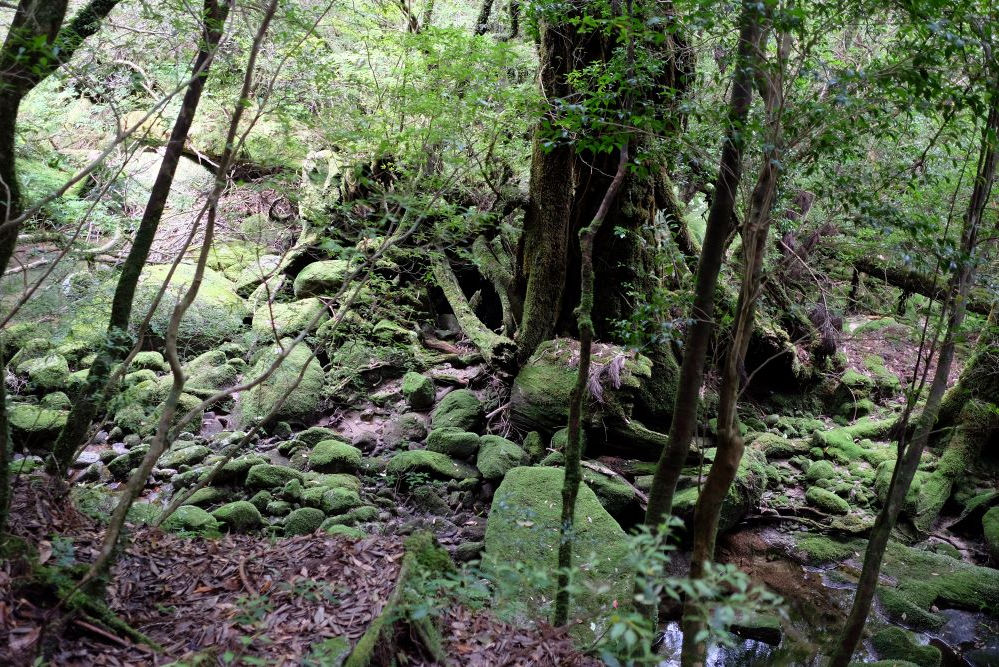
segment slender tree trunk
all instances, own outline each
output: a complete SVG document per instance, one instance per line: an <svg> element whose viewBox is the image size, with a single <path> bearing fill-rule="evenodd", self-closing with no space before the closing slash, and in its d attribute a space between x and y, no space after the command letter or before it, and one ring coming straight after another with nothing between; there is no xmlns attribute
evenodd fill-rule
<svg viewBox="0 0 999 667"><path fill-rule="evenodd" d="M948 298L944 305L948 313L945 332L925 407L917 422L911 442L906 443L905 428L900 429L899 454L889 487L887 499L872 529L866 550L863 567L852 607L830 667L847 667L861 639L877 587L881 564L891 533L919 464L924 449L936 424L954 355L957 337L965 316L968 298L973 280L977 239L982 217L994 183L997 164L996 138L999 131L999 78L991 94L989 113L983 132L981 149L974 187L964 221L960 251L962 255L958 267L951 278Z"/></svg>
<svg viewBox="0 0 999 667"><path fill-rule="evenodd" d="M475 35L482 35L486 33L488 28L488 24L492 10L493 0L483 0L477 20L473 31Z"/></svg>
<svg viewBox="0 0 999 667"><path fill-rule="evenodd" d="M595 237L606 217L612 203L623 183L628 163L628 146L626 142L619 151L619 165L597 213L589 225L580 231L581 263L581 297L577 312L579 335L580 355L576 379L570 398L568 421L568 436L565 454L565 475L562 493L562 505L560 529L558 586L555 604L554 624L559 627L567 622L569 609L569 576L572 560L572 552L574 513L581 477L581 421L588 384L594 328L592 317L594 298L593 246Z"/></svg>
<svg viewBox="0 0 999 667"><path fill-rule="evenodd" d="M742 172L743 129L751 102L755 76L753 62L760 37L762 16L756 4L745 2L742 9L738 53L738 65L735 69L727 129L722 149L718 179L709 212L703 246L697 269L694 300L685 341L668 446L661 454L653 480L645 522L652 528L659 526L671 512L673 495L696 428L699 399L709 341L713 327L714 295L723 258L726 240L732 228L731 222L735 199Z"/></svg>
<svg viewBox="0 0 999 667"><path fill-rule="evenodd" d="M131 344L128 328L136 289L156 234L193 119L199 104L212 60L223 33L224 24L231 6L231 0L204 0L204 30L199 51L192 67L195 75L186 92L142 217L118 279L112 303L107 332L108 339L91 367L86 384L82 389L54 446L49 465L51 473L62 473L71 462L71 458L86 438L91 424L102 402L111 368L124 357Z"/></svg>
<svg viewBox="0 0 999 667"><path fill-rule="evenodd" d="M510 33L506 39L514 39L519 36L520 28L520 15L521 5L520 0L510 0L509 8L510 28Z"/></svg>
<svg viewBox="0 0 999 667"><path fill-rule="evenodd" d="M719 521L724 500L734 480L744 452L744 441L739 431L737 408L746 355L755 325L755 306L761 289L762 271L779 176L779 154L776 148L764 149L759 176L751 197L750 208L742 229L743 275L732 329L731 346L724 361L718 418L716 454L696 504L693 523L693 540L689 577L696 580L703 577L707 564L713 560ZM686 667L704 667L707 655L707 641L700 638L705 627L704 619L688 603L683 618L683 646L681 662ZM771 146L780 146L780 124L777 107L779 83L768 81L761 57L757 64L761 69L761 95L765 100L770 131L766 140ZM786 35L781 46L781 52L785 54L790 46Z"/></svg>

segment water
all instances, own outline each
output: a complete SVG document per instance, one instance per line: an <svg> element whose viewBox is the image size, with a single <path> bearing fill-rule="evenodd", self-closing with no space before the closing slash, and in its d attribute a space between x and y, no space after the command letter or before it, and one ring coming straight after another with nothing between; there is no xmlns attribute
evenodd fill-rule
<svg viewBox="0 0 999 667"><path fill-rule="evenodd" d="M775 664L777 660L776 647L757 640L734 638L737 643L733 646L713 644L709 647L706 667L746 667L769 666ZM682 645L682 633L678 622L672 621L665 626L659 651L663 658L659 667L672 667L680 664L680 656Z"/></svg>

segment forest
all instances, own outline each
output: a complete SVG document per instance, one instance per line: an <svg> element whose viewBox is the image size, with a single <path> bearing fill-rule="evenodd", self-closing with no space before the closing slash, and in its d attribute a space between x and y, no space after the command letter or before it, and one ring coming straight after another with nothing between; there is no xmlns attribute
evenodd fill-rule
<svg viewBox="0 0 999 667"><path fill-rule="evenodd" d="M999 5L993 0L9 0L0 4L0 665L294 665L364 667L424 665L941 667L999 665L999 89Z"/></svg>

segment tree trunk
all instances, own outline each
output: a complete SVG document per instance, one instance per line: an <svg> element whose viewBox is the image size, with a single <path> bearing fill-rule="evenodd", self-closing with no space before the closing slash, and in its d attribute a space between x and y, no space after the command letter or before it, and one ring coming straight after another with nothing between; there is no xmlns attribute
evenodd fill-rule
<svg viewBox="0 0 999 667"><path fill-rule="evenodd" d="M652 483L645 523L652 528L659 526L671 513L672 499L697 423L697 413L707 351L713 327L714 296L727 238L731 230L731 219L742 169L742 127L745 123L750 105L755 77L752 66L761 33L759 16L755 5L744 4L741 17L738 56L739 65L735 69L726 134L723 144L718 178L708 217L704 241L697 269L694 300L686 336L668 446L661 454Z"/></svg>
<svg viewBox="0 0 999 667"><path fill-rule="evenodd" d="M747 351L754 331L756 302L761 290L762 272L779 177L779 148L768 148L763 151L761 168L742 230L743 274L732 330L731 345L724 362L718 417L716 454L695 507L689 577L694 580L702 578L707 564L713 560L719 520L724 500L736 476L744 451L744 441L739 431L737 410ZM707 656L707 640L700 638L706 621L696 613L691 605L684 605L682 665L693 667L703 667ZM760 92L765 101L769 131L766 141L771 147L781 146L779 113L777 105L780 93L779 87L764 74ZM781 41L780 53L782 59L790 48L786 34ZM763 73L763 57L758 57L753 68Z"/></svg>
<svg viewBox="0 0 999 667"><path fill-rule="evenodd" d="M963 322L974 275L975 253L979 229L995 178L998 157L996 140L999 130L999 80L997 76L983 133L976 179L964 221L960 250L961 260L951 278L944 310L947 314L946 327L928 397L910 443L906 443L906 428L899 429L898 458L889 487L887 500L877 518L866 549L863 567L852 607L844 628L841 641L830 663L830 667L847 667L861 639L877 586L882 560L892 531L918 466L923 451L935 427L946 388L955 350L957 336Z"/></svg>
<svg viewBox="0 0 999 667"><path fill-rule="evenodd" d="M868 257L864 257L854 261L854 266L857 271L871 276L901 290L904 298L914 293L919 294L935 300L943 300L946 296L946 286L937 284L933 278L912 269L889 265L886 261ZM971 288L967 305L968 311L987 316L990 312L992 301L991 295L984 289L978 290Z"/></svg>
<svg viewBox="0 0 999 667"><path fill-rule="evenodd" d="M493 0L483 0L473 31L475 35L483 35L487 32L488 24L492 10Z"/></svg>
<svg viewBox="0 0 999 667"><path fill-rule="evenodd" d="M76 451L84 441L93 419L104 397L106 385L112 366L124 357L131 345L128 329L136 287L154 240L180 158L201 97L215 51L223 33L224 24L229 12L232 0L204 0L203 19L204 29L198 54L193 65L194 76L186 92L142 217L117 282L108 325L108 339L91 367L86 384L79 393L65 425L54 446L49 467L52 472L60 473L66 469Z"/></svg>

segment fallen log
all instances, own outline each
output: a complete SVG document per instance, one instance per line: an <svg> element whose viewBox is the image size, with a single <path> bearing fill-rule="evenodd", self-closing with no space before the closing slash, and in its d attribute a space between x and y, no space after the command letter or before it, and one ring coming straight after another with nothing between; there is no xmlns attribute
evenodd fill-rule
<svg viewBox="0 0 999 667"><path fill-rule="evenodd" d="M946 280L935 281L932 277L911 269L889 264L881 258L864 257L854 261L854 267L857 271L878 279L909 294L920 294L928 298L939 300L943 300L947 286ZM993 298L984 288L972 288L967 306L968 311L983 315L989 315Z"/></svg>

